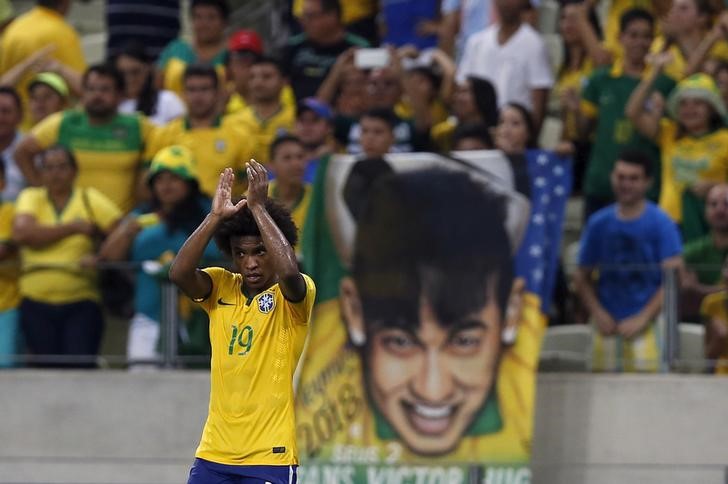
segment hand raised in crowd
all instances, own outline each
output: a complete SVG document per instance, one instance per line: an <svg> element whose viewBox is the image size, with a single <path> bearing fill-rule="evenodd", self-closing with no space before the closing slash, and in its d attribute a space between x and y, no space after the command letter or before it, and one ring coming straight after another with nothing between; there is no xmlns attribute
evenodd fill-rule
<svg viewBox="0 0 728 484"><path fill-rule="evenodd" d="M337 79L341 79L347 70L354 67L354 61L356 48L353 47L348 49L338 56L331 70L331 75Z"/></svg>
<svg viewBox="0 0 728 484"><path fill-rule="evenodd" d="M49 44L35 52L25 60L28 66L28 71L36 73L48 70L46 66L53 60L48 57L58 48L53 44Z"/></svg>
<svg viewBox="0 0 728 484"><path fill-rule="evenodd" d="M234 180L234 174L232 168L226 168L220 175L218 185L212 203L211 214L224 220L232 216L244 207L247 203L245 199L242 199L234 205L231 198L232 188Z"/></svg>
<svg viewBox="0 0 728 484"><path fill-rule="evenodd" d="M715 22L713 26L713 35L717 38L728 38L728 11L723 11Z"/></svg>
<svg viewBox="0 0 728 484"><path fill-rule="evenodd" d="M653 92L649 99L648 106L650 111L658 114L662 115L665 111L666 102L664 96L658 92Z"/></svg>
<svg viewBox="0 0 728 484"><path fill-rule="evenodd" d="M563 107L567 110L571 112L575 112L579 111L580 107L581 101L579 94L576 89L572 88L566 88L562 93L560 101Z"/></svg>
<svg viewBox="0 0 728 484"><path fill-rule="evenodd" d="M650 65L655 69L659 71L663 70L666 65L673 61L673 54L668 51L664 51L660 52L654 53L646 55L646 62Z"/></svg>
<svg viewBox="0 0 728 484"><path fill-rule="evenodd" d="M247 202L250 208L264 205L268 195L268 174L266 168L255 160L251 159L249 163L246 164L246 169L248 181L248 189Z"/></svg>

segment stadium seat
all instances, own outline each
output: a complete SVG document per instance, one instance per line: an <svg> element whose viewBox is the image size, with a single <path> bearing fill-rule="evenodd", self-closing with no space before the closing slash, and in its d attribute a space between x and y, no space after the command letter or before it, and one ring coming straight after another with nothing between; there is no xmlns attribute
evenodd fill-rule
<svg viewBox="0 0 728 484"><path fill-rule="evenodd" d="M561 326L548 327L542 345L540 356L539 371L550 372L564 372L587 371L588 356L591 343L591 329L586 325L565 325Z"/></svg>
<svg viewBox="0 0 728 484"><path fill-rule="evenodd" d="M701 373L705 372L707 365L705 360L704 347L705 329L703 325L699 324L682 322L678 324L679 342L679 351L678 358L675 364L675 370L693 373Z"/></svg>

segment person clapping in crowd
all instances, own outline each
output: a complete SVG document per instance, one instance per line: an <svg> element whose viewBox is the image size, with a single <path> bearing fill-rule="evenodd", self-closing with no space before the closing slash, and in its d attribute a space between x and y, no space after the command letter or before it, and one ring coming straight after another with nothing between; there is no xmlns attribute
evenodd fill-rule
<svg viewBox="0 0 728 484"><path fill-rule="evenodd" d="M175 145L163 149L153 158L149 171L148 182L152 196L149 203L136 208L109 236L100 250L100 259L107 261L131 261L135 264L136 280L134 303L134 315L130 324L127 348L127 356L131 362L152 362L159 358L158 346L160 335L161 309L161 283L167 280L167 267L186 239L204 218L210 208L210 199L200 193L197 177L197 164L192 152L184 146ZM211 244L204 253L209 260L218 260L222 257Z"/></svg>
<svg viewBox="0 0 728 484"><path fill-rule="evenodd" d="M663 53L653 59L653 73L644 77L633 93L624 111L639 133L659 144L662 160L662 184L659 201L660 205L681 228L684 241L689 241L704 235L708 230L703 217L704 199L709 189L715 184L728 181L728 130L725 126L726 108L714 81L707 74L695 74L680 82L667 101L667 117L663 117L666 104L664 99L659 93L652 96L648 106L647 99L657 77L671 58L671 53Z"/></svg>

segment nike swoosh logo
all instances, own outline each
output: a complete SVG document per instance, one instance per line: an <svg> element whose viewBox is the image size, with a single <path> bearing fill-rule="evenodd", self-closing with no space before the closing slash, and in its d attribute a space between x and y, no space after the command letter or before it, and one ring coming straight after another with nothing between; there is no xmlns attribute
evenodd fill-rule
<svg viewBox="0 0 728 484"><path fill-rule="evenodd" d="M219 298L217 302L219 304L217 305L228 306L234 306L237 304L231 303L227 303L222 300L222 298Z"/></svg>

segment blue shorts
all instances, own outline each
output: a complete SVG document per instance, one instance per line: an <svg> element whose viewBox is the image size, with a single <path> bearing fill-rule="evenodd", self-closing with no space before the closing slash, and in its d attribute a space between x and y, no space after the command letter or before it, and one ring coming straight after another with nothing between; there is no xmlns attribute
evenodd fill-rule
<svg viewBox="0 0 728 484"><path fill-rule="evenodd" d="M263 484L267 483L274 484L297 484L297 466L277 466L273 465L265 466L226 465L211 462L200 458L196 458L192 467L187 484Z"/></svg>

